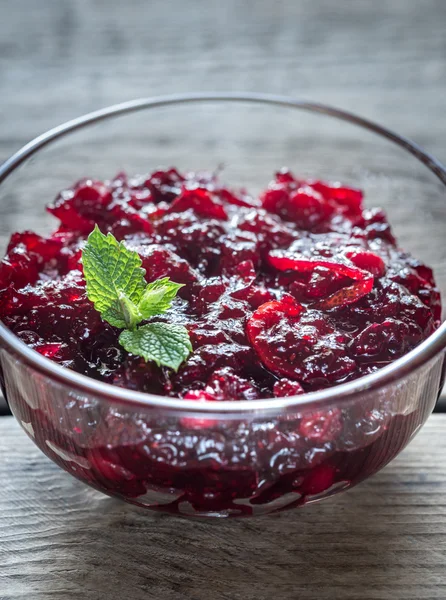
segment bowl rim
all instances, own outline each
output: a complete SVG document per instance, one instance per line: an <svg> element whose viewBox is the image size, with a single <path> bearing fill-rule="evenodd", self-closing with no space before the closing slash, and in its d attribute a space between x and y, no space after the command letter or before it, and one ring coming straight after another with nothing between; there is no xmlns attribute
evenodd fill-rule
<svg viewBox="0 0 446 600"><path fill-rule="evenodd" d="M342 403L359 393L372 391L398 381L410 373L414 372L439 355L446 348L446 321L417 347L392 363L369 375L323 390L295 396L248 401L227 401L199 402L134 391L96 380L61 366L33 350L16 336L0 321L0 344L35 370L71 387L117 403L195 413L232 414L272 411L276 413L310 404ZM258 93L217 92L213 93L193 93L141 98L109 106L66 122L40 135L22 147L0 166L0 184L25 161L48 144L83 127L111 118L146 109L185 104L208 102L229 102L252 103L298 109L329 116L359 126L391 141L413 155L422 163L446 186L446 167L432 155L411 140L371 121L349 112L328 105L277 95Z"/></svg>

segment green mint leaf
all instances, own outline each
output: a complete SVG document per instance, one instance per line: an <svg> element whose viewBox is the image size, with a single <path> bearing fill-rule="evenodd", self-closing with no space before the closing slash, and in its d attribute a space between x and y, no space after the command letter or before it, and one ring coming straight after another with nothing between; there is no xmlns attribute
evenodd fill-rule
<svg viewBox="0 0 446 600"><path fill-rule="evenodd" d="M159 366L164 366L169 367L176 371L182 363L189 355L192 350L192 347L187 329L183 326L157 322L147 324L133 331L126 330L121 333L119 340L120 344L129 352L135 355L143 357L147 361L153 361Z"/></svg>
<svg viewBox="0 0 446 600"><path fill-rule="evenodd" d="M82 253L82 260L85 278L87 285L87 296L94 304L96 310L100 312L103 319L118 328L132 328L142 319L138 312L137 306L143 295L146 286L145 271L141 266L142 262L137 252L128 250L123 244L118 242L112 234L104 235L96 225L94 230L90 235Z"/></svg>
<svg viewBox="0 0 446 600"><path fill-rule="evenodd" d="M104 236L97 226L89 236L82 254L82 260L87 288L87 296L104 320L116 327L124 329L119 338L120 343L128 352L154 362L158 365L170 367L176 371L192 350L188 332L185 327L166 323L150 323L137 329L137 325L143 320L167 311L182 285L172 282L167 276L149 284L145 282L145 271L142 267L142 262L137 252L129 250L110 234Z"/></svg>
<svg viewBox="0 0 446 600"><path fill-rule="evenodd" d="M124 294L120 292L119 297L119 303L126 325L125 327L132 330L144 319L138 307Z"/></svg>
<svg viewBox="0 0 446 600"><path fill-rule="evenodd" d="M144 319L166 312L171 306L172 302L179 290L184 285L172 282L168 277L165 277L148 284L140 301L138 307L139 311Z"/></svg>

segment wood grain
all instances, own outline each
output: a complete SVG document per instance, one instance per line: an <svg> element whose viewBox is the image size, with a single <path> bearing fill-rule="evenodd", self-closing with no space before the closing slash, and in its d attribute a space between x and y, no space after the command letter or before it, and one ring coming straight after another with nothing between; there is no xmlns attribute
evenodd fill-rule
<svg viewBox="0 0 446 600"><path fill-rule="evenodd" d="M11 418L0 418L0 600L63 600L148 600L259 600L304 598L311 600L429 600L446 598L446 518L445 417L435 415L411 446L382 473L345 495L323 504L278 517L239 522L187 521L141 511L103 497L70 478L40 454ZM109 0L0 0L0 161L37 134L72 117L105 105L136 97L177 92L226 90L259 91L292 95L339 106L362 114L411 137L446 161L444 99L446 91L446 3L442 0L394 0L390 2L333 0L225 0L170 0L132 0L131 4Z"/></svg>
<svg viewBox="0 0 446 600"><path fill-rule="evenodd" d="M187 10L181 0L132 1L131 8L116 0L13 0L0 0L0 123L0 162L37 134L68 119L99 107L136 97L177 92L228 90L272 92L306 98L335 105L358 112L413 138L446 161L446 123L443 98L446 92L446 38L444 31L446 4L443 0L395 0L391 2L312 0L243 1L187 0ZM0 249L4 246L11 230L9 213L14 207L0 207ZM436 239L442 239L445 207L431 207ZM418 239L416 227L413 231L403 214L401 218L407 238ZM16 226L21 228L27 210L20 207ZM436 242L433 255L437 256L441 250Z"/></svg>
<svg viewBox="0 0 446 600"><path fill-rule="evenodd" d="M11 417L0 419L0 599L5 600L31 599L134 600L269 600L273 598L319 600L429 600L446 598L446 467L444 459L446 451L446 415L434 415L408 448L392 463L373 478L343 495L325 502L278 516L239 521L220 521L188 520L147 512L103 496L70 477L40 453Z"/></svg>
<svg viewBox="0 0 446 600"><path fill-rule="evenodd" d="M0 139L0 156L5 157L20 145L45 129L98 107L140 96L200 90L243 90L288 94L333 104L359 112L416 139L446 160L444 105L442 101L446 87L445 34L446 4L441 0L395 0L391 2L312 0L246 1L188 0L187 7L179 0L132 1L131 8L115 0L38 0L17 0L10 2L3 0L0 24L0 87L2 94L2 127Z"/></svg>

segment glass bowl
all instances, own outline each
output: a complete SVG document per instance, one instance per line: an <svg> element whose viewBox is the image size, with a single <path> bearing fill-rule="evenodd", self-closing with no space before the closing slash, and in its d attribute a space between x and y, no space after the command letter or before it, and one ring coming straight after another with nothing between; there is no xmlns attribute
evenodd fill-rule
<svg viewBox="0 0 446 600"><path fill-rule="evenodd" d="M330 389L294 397L254 401L200 403L139 393L99 382L64 368L31 350L0 323L0 355L2 387L15 417L41 450L67 472L104 493L150 509L192 516L234 517L267 514L315 502L349 488L378 471L404 448L432 412L442 384L446 323L412 352L373 374ZM211 171L224 164L224 180L257 191L270 180L274 171L286 165L299 175L338 180L365 189L366 206L383 206L402 246L434 268L440 289L446 293L445 202L446 171L439 162L409 141L363 119L329 107L264 95L217 94L181 96L138 100L92 113L61 126L30 142L0 168L0 251L13 231L31 228L46 234L56 225L43 208L59 191L82 177L109 178L122 169L132 173L152 171L160 165Z"/></svg>

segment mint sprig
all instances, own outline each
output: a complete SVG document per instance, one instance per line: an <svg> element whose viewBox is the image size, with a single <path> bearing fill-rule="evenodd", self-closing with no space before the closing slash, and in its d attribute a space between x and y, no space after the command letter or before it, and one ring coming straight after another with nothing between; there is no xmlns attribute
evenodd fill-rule
<svg viewBox="0 0 446 600"><path fill-rule="evenodd" d="M142 267L142 261L137 252L129 250L111 234L104 235L96 225L89 237L82 253L82 259L87 296L103 319L117 328L124 329L118 341L127 351L148 361L177 370L181 364L189 355L192 349L187 329L182 326L158 322L137 327L142 321L167 311L182 285L173 282L167 277L160 279L148 284L145 279L145 271Z"/></svg>

